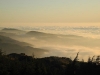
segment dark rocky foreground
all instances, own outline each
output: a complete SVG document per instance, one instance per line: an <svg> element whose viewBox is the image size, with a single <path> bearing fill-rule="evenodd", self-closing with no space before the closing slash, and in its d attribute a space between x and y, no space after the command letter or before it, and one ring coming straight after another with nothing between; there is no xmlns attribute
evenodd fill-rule
<svg viewBox="0 0 100 75"><path fill-rule="evenodd" d="M61 57L56 57L54 56L42 58L34 58L34 54L33 56L28 56L23 53L19 54L15 53L12 53L7 55L5 54L1 51L0 52L0 75L100 75L100 69L99 60L99 56L97 57L95 61L94 61L93 57L91 60L89 57L88 62L80 61L81 62L77 61L78 55L78 53L76 56L74 60L69 59L71 58Z"/></svg>

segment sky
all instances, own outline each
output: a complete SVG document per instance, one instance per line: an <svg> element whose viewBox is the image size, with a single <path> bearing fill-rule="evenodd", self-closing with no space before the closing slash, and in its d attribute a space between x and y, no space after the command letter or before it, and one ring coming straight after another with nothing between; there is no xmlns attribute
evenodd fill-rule
<svg viewBox="0 0 100 75"><path fill-rule="evenodd" d="M29 26L40 25L79 25L77 24L82 25L96 25L100 26L100 0L0 0L0 26L16 26L20 25L24 26L24 25L26 26L31 25Z"/></svg>

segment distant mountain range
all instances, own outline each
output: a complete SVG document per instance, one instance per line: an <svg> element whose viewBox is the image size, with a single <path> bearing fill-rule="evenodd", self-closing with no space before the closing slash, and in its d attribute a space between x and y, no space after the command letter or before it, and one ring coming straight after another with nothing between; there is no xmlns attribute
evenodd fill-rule
<svg viewBox="0 0 100 75"><path fill-rule="evenodd" d="M44 53L42 52L47 52L47 50L36 48L32 47L32 45L24 42L20 42L16 40L12 39L9 37L4 36L0 35L0 48L8 54L11 53L25 53L29 55L32 55L33 52L36 56L37 57L38 57L42 54Z"/></svg>

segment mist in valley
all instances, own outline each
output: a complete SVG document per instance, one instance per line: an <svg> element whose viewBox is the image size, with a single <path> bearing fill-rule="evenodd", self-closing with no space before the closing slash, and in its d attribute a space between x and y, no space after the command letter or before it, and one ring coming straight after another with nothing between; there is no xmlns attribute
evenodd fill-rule
<svg viewBox="0 0 100 75"><path fill-rule="evenodd" d="M78 51L79 53L80 51L79 58L80 60L83 59L87 60L87 57L92 57L94 55L99 55L100 49L100 41L99 43L100 39L99 38L85 37L80 35L70 34L65 34L67 35L62 34L58 34L48 33L37 31L32 30L28 31L18 29L10 28L5 28L0 30L0 48L6 52L7 53L25 53L29 55L33 55L31 54L34 53L35 57L41 57L39 58L44 57L52 56L67 57L71 57L73 59Z"/></svg>

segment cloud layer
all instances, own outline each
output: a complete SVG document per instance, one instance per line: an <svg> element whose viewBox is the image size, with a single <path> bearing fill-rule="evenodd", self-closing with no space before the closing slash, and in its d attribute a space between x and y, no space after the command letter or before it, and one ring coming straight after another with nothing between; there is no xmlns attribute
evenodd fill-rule
<svg viewBox="0 0 100 75"><path fill-rule="evenodd" d="M32 54L33 51L37 57L54 56L64 56L74 58L77 52L81 52L80 53L79 57L81 61L82 57L83 59L88 60L86 59L90 56L92 57L94 55L99 55L100 51L100 41L99 43L100 39L98 38L87 37L76 35L71 35L67 34L69 35L57 34L46 33L35 31L26 31L16 30L14 33L13 30L11 29L5 29L4 31L4 29L0 31L0 35L3 35L1 36L0 37L4 37L0 40L5 40L5 44L4 41L1 43L1 46L5 46L4 50L6 48L8 48L10 50L15 49L11 52L24 52L28 54ZM8 37L10 37L9 41L8 39L7 41ZM11 40L14 39L18 41ZM4 36L6 36L6 38L5 38ZM13 47L13 48L11 47L12 45ZM21 34L18 33L20 32ZM13 33L11 33L12 31ZM23 32L25 33L22 33ZM21 42L18 42L19 41ZM8 43L9 42L11 43Z"/></svg>

